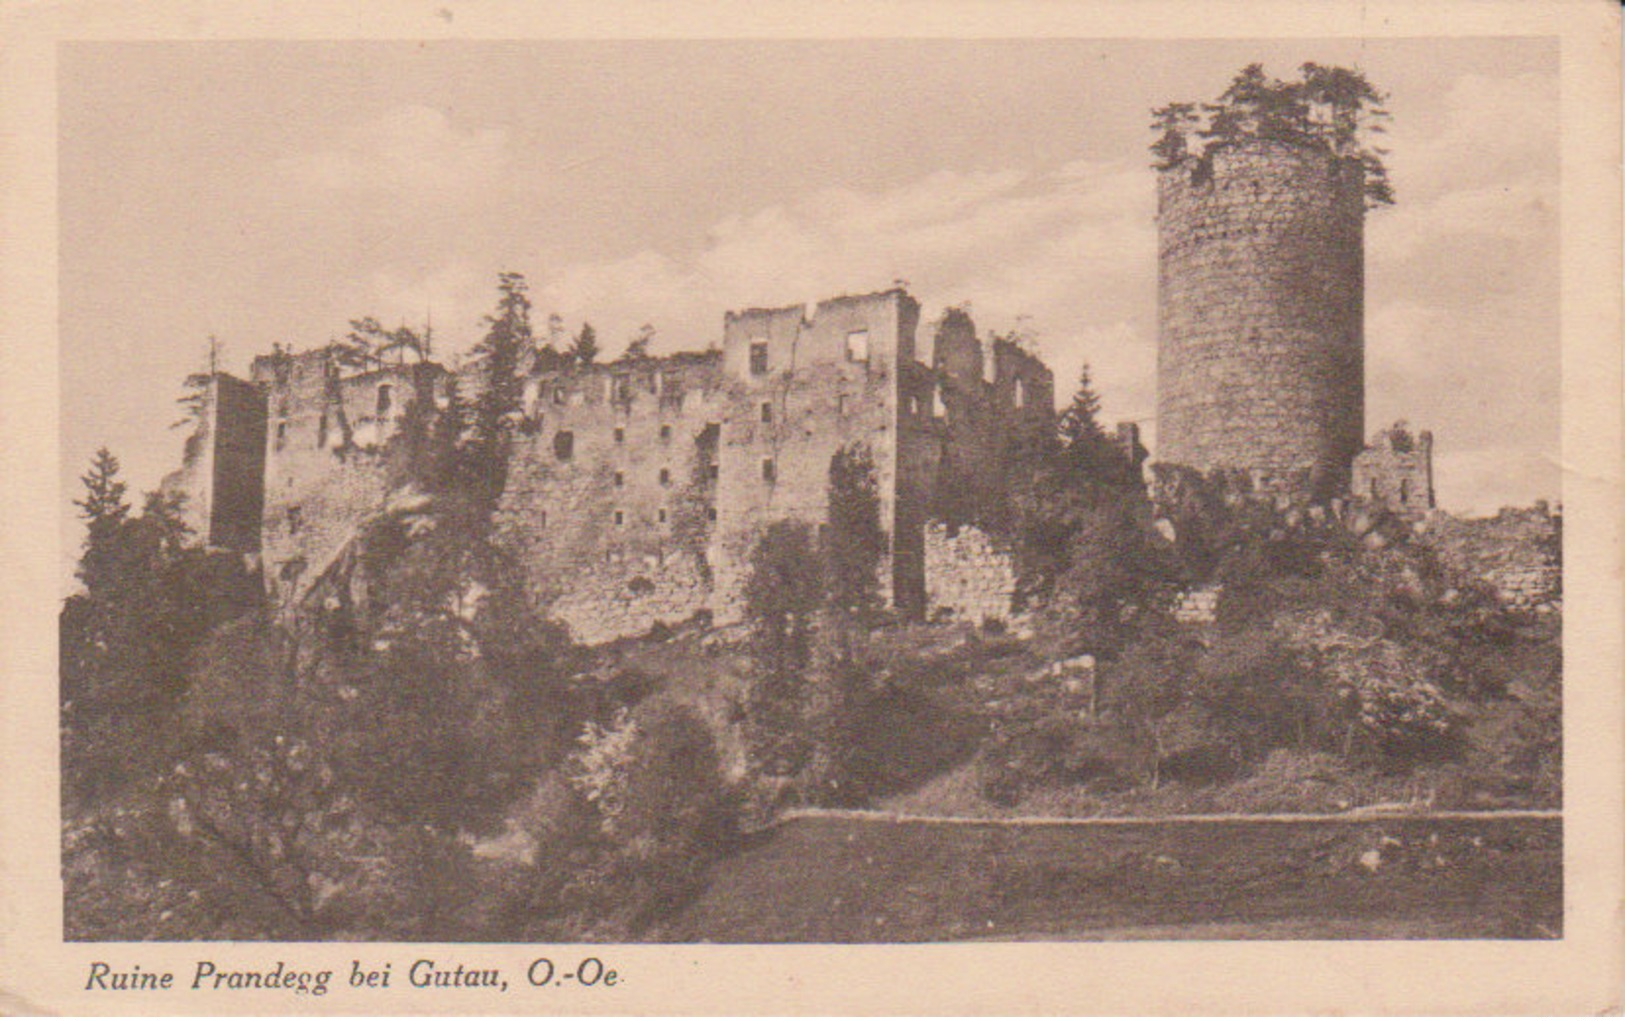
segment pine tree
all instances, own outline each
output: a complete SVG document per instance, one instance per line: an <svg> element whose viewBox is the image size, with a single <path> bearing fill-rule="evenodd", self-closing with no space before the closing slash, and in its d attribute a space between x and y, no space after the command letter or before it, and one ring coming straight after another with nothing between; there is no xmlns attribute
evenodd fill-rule
<svg viewBox="0 0 1625 1021"><path fill-rule="evenodd" d="M121 468L119 461L105 446L97 451L89 471L80 478L86 489L86 498L72 501L81 509L82 516L94 524L100 522L121 523L130 511L130 504L124 499L128 486L117 478Z"/></svg>
<svg viewBox="0 0 1625 1021"><path fill-rule="evenodd" d="M469 450L476 495L492 502L504 490L507 458L512 432L518 423L523 394L522 363L524 355L532 350L534 342L530 319L531 303L527 295L528 286L523 274L508 272L499 274L499 298L496 312L485 319L489 329L473 351L483 358L484 385L475 402Z"/></svg>
<svg viewBox="0 0 1625 1021"><path fill-rule="evenodd" d="M1093 387L1089 365L1085 363L1081 368L1078 386L1069 404L1062 412L1057 421L1057 430L1063 446L1070 448L1080 443L1104 439L1106 433L1097 420L1101 405L1100 399Z"/></svg>
<svg viewBox="0 0 1625 1021"><path fill-rule="evenodd" d="M578 364L584 366L591 365L599 353L600 349L596 339L596 332L590 323L584 323L570 350L570 354Z"/></svg>
<svg viewBox="0 0 1625 1021"><path fill-rule="evenodd" d="M85 498L73 501L88 523L83 555L76 573L89 591L98 592L111 581L117 556L118 537L127 520L131 507L126 498L127 485L118 478L120 463L105 446L97 451L89 471L80 478L85 488Z"/></svg>

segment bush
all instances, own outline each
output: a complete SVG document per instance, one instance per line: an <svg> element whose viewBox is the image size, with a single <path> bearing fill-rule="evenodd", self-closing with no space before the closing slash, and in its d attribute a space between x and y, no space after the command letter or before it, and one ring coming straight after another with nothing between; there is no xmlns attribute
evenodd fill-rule
<svg viewBox="0 0 1625 1021"><path fill-rule="evenodd" d="M607 919L635 935L661 920L699 891L710 863L729 849L737 830L737 804L725 783L712 734L693 709L657 699L619 717L607 728L589 723L572 763L571 782L596 817L597 861L575 885L576 908Z"/></svg>
<svg viewBox="0 0 1625 1021"><path fill-rule="evenodd" d="M976 762L977 785L983 799L1003 807L1013 807L1035 789L1087 783L1110 791L1131 785L1143 768L1144 758L1120 727L1083 721L1072 713L1052 713L1031 725L997 733L984 744Z"/></svg>

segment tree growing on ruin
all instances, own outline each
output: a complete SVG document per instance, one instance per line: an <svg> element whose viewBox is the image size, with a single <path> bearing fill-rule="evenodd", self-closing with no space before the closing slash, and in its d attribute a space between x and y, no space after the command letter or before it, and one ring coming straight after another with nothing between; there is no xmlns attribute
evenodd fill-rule
<svg viewBox="0 0 1625 1021"><path fill-rule="evenodd" d="M498 277L499 298L495 312L484 318L488 329L472 351L484 361L480 369L484 384L473 405L470 434L466 455L469 465L469 481L479 499L493 504L505 486L508 456L512 435L519 424L524 385L522 375L525 356L532 350L533 344L527 281L521 273L503 272Z"/></svg>
<svg viewBox="0 0 1625 1021"><path fill-rule="evenodd" d="M582 328L575 338L568 355L579 365L586 366L592 365L600 352L596 336L596 332L590 323L583 323Z"/></svg>
<svg viewBox="0 0 1625 1021"><path fill-rule="evenodd" d="M838 611L858 616L871 612L879 605L879 567L886 552L887 538L880 521L880 504L873 459L866 445L856 444L840 448L831 459L828 481L828 525L823 545L828 601Z"/></svg>
<svg viewBox="0 0 1625 1021"><path fill-rule="evenodd" d="M392 358L398 362L403 362L409 353L417 363L424 363L432 356L432 330L426 325L421 331L402 325L393 330L387 329L374 317L369 316L350 321L350 330L336 348L342 353L341 361L363 367L369 367L384 364Z"/></svg>
<svg viewBox="0 0 1625 1021"><path fill-rule="evenodd" d="M209 338L207 360L202 371L190 373L183 380L183 394L175 401L182 409L182 415L170 428L179 428L200 423L206 414L211 383L218 369L219 342L212 334Z"/></svg>
<svg viewBox="0 0 1625 1021"><path fill-rule="evenodd" d="M652 325L645 323L638 332L628 344L627 348L621 360L627 362L638 362L650 358L650 347L656 335L656 330Z"/></svg>
<svg viewBox="0 0 1625 1021"><path fill-rule="evenodd" d="M1203 176L1211 171L1211 158L1219 149L1253 140L1274 141L1319 149L1362 166L1367 209L1394 203L1394 195L1383 158L1387 151L1375 145L1371 137L1382 134L1389 115L1384 106L1386 99L1359 70L1308 63L1299 66L1297 79L1283 80L1266 76L1261 64L1251 64L1241 70L1214 103L1175 102L1153 110L1152 129L1157 138L1150 147L1157 170L1169 170L1189 163Z"/></svg>

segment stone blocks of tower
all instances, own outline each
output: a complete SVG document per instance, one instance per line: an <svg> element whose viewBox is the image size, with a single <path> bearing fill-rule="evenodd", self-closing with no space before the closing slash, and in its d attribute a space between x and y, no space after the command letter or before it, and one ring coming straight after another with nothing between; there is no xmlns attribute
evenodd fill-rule
<svg viewBox="0 0 1625 1021"><path fill-rule="evenodd" d="M264 490L264 441L266 426L266 401L258 386L217 371L210 376L203 398L202 413L192 434L186 442L181 469L163 479L162 492L182 497L182 518L206 548L250 554L260 551Z"/></svg>
<svg viewBox="0 0 1625 1021"><path fill-rule="evenodd" d="M263 437L264 511L261 530L262 558L267 586L275 602L287 606L300 597L353 536L356 526L380 507L391 486L388 444L419 400L435 405L447 374L434 364L389 365L362 370L341 365L329 350L321 349L296 355L279 354L254 358L250 377L266 396L267 422Z"/></svg>
<svg viewBox="0 0 1625 1021"><path fill-rule="evenodd" d="M1160 173L1158 215L1159 249L1158 462L1245 477L1255 487L1279 489L1283 486L1320 500L1347 490L1351 462L1362 446L1364 407L1363 306L1363 177L1359 164L1318 149L1275 141L1253 140L1217 148L1205 159L1190 158Z"/></svg>

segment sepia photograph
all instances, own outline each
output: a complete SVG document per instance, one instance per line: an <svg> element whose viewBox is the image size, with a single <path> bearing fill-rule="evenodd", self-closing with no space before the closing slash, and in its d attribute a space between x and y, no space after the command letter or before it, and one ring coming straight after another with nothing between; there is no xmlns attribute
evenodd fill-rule
<svg viewBox="0 0 1625 1021"><path fill-rule="evenodd" d="M139 990L324 994L369 987L486 995L579 985L608 1000L636 969L614 947L1207 944L1564 944L1583 870L1575 872L1564 705L1574 683L1618 687L1617 662L1565 658L1565 497L1576 500L1567 394L1564 49L1557 34L725 38L439 38L64 38L55 44L55 499L37 494L56 552L30 593L55 619L54 869L67 988L108 1010ZM1617 523L1591 563L1617 572ZM142 947L196 944L161 967Z"/></svg>

